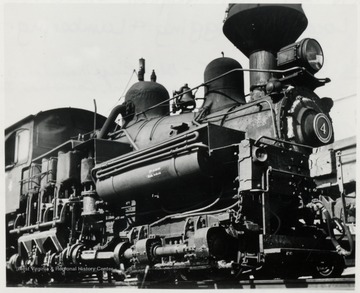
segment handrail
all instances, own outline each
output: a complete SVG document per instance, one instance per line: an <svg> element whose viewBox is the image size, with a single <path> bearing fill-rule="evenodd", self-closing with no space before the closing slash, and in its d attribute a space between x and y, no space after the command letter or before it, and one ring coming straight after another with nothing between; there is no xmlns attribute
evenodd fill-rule
<svg viewBox="0 0 360 293"><path fill-rule="evenodd" d="M189 89L179 94L175 94L173 97L160 102L159 103L152 106L139 113L136 114L138 115L143 114L163 104L171 101L185 94L211 83L232 73L235 72L239 71L244 72L259 72L276 73L283 74L294 71L304 71L309 72L303 67L302 67L296 66L298 67L294 67L287 69L283 70L267 69L252 69L236 68L226 72L209 80L204 82L199 85ZM123 117L124 119L131 115L128 115Z"/></svg>
<svg viewBox="0 0 360 293"><path fill-rule="evenodd" d="M255 141L254 145L257 146L259 146L258 145L262 139L266 139L281 143L288 144L294 146L302 147L310 149L313 149L313 147L306 145L301 144L288 141L283 140L276 138L274 138L266 136L261 136Z"/></svg>

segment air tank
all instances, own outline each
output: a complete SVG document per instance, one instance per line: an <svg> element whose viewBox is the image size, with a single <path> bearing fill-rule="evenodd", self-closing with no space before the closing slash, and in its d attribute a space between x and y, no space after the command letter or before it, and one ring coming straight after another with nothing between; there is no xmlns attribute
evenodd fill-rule
<svg viewBox="0 0 360 293"><path fill-rule="evenodd" d="M196 194L188 194L195 191L195 186L201 185L204 191L210 185L208 181L212 167L211 163L206 154L198 150L193 152L188 153L157 162L151 163L128 170L118 174L112 174L108 178L96 180L96 189L100 197L105 201L115 206L129 200L135 199L140 201L152 194L160 193L161 197L166 196L165 200L177 201L177 193L188 195L195 201Z"/></svg>

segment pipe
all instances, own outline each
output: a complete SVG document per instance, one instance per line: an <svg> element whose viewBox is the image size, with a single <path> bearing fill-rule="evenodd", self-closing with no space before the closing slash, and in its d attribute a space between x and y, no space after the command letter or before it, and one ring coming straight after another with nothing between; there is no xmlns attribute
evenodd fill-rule
<svg viewBox="0 0 360 293"><path fill-rule="evenodd" d="M193 149L194 148L199 148L208 149L208 146L204 144L200 143L196 143L188 146L184 146L174 151L170 150L170 151L165 153L161 153L155 156L151 156L147 158L141 158L131 163L127 162L117 165L112 171L111 169L106 172L101 174L97 176L97 179L100 180L104 178L104 177L113 176L127 169L136 167L139 165L151 162L151 161L156 160L164 159L169 156L177 154L185 151L189 151Z"/></svg>
<svg viewBox="0 0 360 293"><path fill-rule="evenodd" d="M237 205L238 205L239 201L236 201L235 203L225 208L217 210L213 210L200 212L196 213L184 213L168 215L150 224L149 227L152 227L168 219L179 219L189 217L197 216L201 215L200 216L225 212L234 207Z"/></svg>
<svg viewBox="0 0 360 293"><path fill-rule="evenodd" d="M287 69L283 70L267 69L250 69L236 68L222 74L197 86L194 87L179 94L174 95L173 97L166 100L160 102L137 114L142 114L155 108L165 103L173 100L181 96L182 95L190 92L204 86L232 73L237 71L252 72L274 73L277 73L281 75L294 71L302 72L306 72L310 74L304 67L302 67L296 66L298 67L294 67ZM126 118L127 116L123 117Z"/></svg>
<svg viewBox="0 0 360 293"><path fill-rule="evenodd" d="M182 142L186 140L187 142L191 142L198 138L199 134L198 132L195 132L187 134L175 138L169 141L167 141L139 151L126 154L120 157L118 157L108 162L103 163L93 169L93 170L97 170L105 167L109 167L114 165L120 162L134 158L137 158L141 156L149 153L153 154L156 151L163 147L172 146L178 142Z"/></svg>
<svg viewBox="0 0 360 293"><path fill-rule="evenodd" d="M274 138L266 136L261 136L255 141L254 146L260 145L259 144L262 139L266 139L274 141L280 143L287 144L292 146L296 146L306 148L312 150L313 148L311 146L297 143L292 142L279 139L280 138Z"/></svg>
<svg viewBox="0 0 360 293"><path fill-rule="evenodd" d="M32 201L33 195L34 194L30 193L27 195L27 199L26 216L26 222L25 220L26 225L30 225L31 224L32 208Z"/></svg>
<svg viewBox="0 0 360 293"><path fill-rule="evenodd" d="M350 247L350 251L348 251L342 247L336 239L332 228L331 225L331 218L329 213L323 206L323 213L326 218L329 235L332 243L336 250L338 254L343 256L347 256L351 254L353 250L353 240L351 234L348 229L346 225L347 224L344 224L344 228L347 236Z"/></svg>
<svg viewBox="0 0 360 293"><path fill-rule="evenodd" d="M163 246L156 246L153 250L153 255L157 257L171 256L174 255L182 255L186 253L187 244L176 244L174 245L170 245L162 247Z"/></svg>
<svg viewBox="0 0 360 293"><path fill-rule="evenodd" d="M347 256L352 254L354 247L353 238L347 226L346 227L345 219L343 219L344 223L344 228L346 235L348 238L349 245L350 249L349 251L343 248L336 239L331 224L332 219L329 212L328 211L320 200L315 199L311 202L318 208L319 208L326 219L328 231L329 236L333 245L336 250L337 253L342 256Z"/></svg>
<svg viewBox="0 0 360 293"><path fill-rule="evenodd" d="M192 144L188 146L187 147L186 143L179 143L176 145L167 147L163 149L160 149L152 153L146 154L129 160L119 161L117 164L107 168L103 168L97 172L97 177L98 179L103 177L107 175L107 173L115 171L125 166L129 166L145 160L153 160L153 159L162 157L165 155L169 155L177 153L186 149L183 148L189 147L189 151L192 146L201 145L199 144Z"/></svg>
<svg viewBox="0 0 360 293"><path fill-rule="evenodd" d="M271 115L273 131L274 131L274 136L279 137L276 127L276 123L274 114L274 110L271 105L267 98L262 98L247 104L240 107L234 110L232 110L228 112L214 115L209 115L209 116L202 119L199 119L199 121L204 121L204 120L212 122L212 119L223 116L222 121L227 116L246 109L256 106L260 106L261 103L267 103L269 106L269 110Z"/></svg>
<svg viewBox="0 0 360 293"><path fill-rule="evenodd" d="M195 133L188 134L155 146L135 153L131 153L106 163L100 165L100 166L96 167L92 170L92 174L96 173L100 176L106 172L110 172L114 169L123 166L123 165L135 162L141 159L144 159L149 157L153 157L154 155L161 154L176 147L178 148L184 144L194 142L198 138L199 134L198 132L193 132ZM95 178L95 176L92 177Z"/></svg>
<svg viewBox="0 0 360 293"><path fill-rule="evenodd" d="M65 212L66 208L68 205L81 202L79 197L78 197L74 199L70 201L70 200L63 203L63 206L60 213L59 219L54 220L42 223L40 223L32 225L19 228L15 228L12 230L10 230L10 234L12 234L24 232L32 230L38 230L41 228L48 228L55 225L65 223L66 218L66 214Z"/></svg>
<svg viewBox="0 0 360 293"><path fill-rule="evenodd" d="M96 122L97 114L97 106L96 101L97 100L93 99L94 105L94 127L93 125L94 129L94 133L96 132L96 128L97 120Z"/></svg>
<svg viewBox="0 0 360 293"><path fill-rule="evenodd" d="M37 223L41 223L42 219L42 208L43 198L45 194L45 189L43 190L39 193L38 201L37 205L38 203L37 213L38 211L37 218Z"/></svg>
<svg viewBox="0 0 360 293"><path fill-rule="evenodd" d="M120 114L124 115L124 114L126 110L126 106L124 103L115 107L114 107L104 124L98 136L99 139L105 139L107 136L110 130L110 128L112 124L118 115Z"/></svg>
<svg viewBox="0 0 360 293"><path fill-rule="evenodd" d="M62 185L62 183L58 183L60 184L56 184L54 191L54 200L53 198L54 207L53 220L57 220L58 218L58 200L60 196L60 192Z"/></svg>
<svg viewBox="0 0 360 293"><path fill-rule="evenodd" d="M74 202L72 201L73 202L68 201L70 202L65 202L61 212L60 215L60 219L56 220L54 220L38 224L30 225L32 226L27 226L19 228L16 228L12 230L10 230L10 234L12 234L30 231L31 230L38 230L41 228L48 228L52 226L54 226L58 224L64 223L66 219L65 218L65 211L64 213L65 207L69 204Z"/></svg>
<svg viewBox="0 0 360 293"><path fill-rule="evenodd" d="M336 239L332 228L330 224L331 219L329 213L326 209L325 212L323 212L326 218L329 232L332 243L336 250L338 254L343 256L347 256L351 254L353 250L353 241L352 236L346 224L344 224L344 228L346 235L347 235L350 248L350 250L348 251L342 247Z"/></svg>
<svg viewBox="0 0 360 293"><path fill-rule="evenodd" d="M140 149L139 148L136 144L134 140L132 138L128 132L124 127L123 129L121 129L122 131L125 135L133 147L136 151Z"/></svg>

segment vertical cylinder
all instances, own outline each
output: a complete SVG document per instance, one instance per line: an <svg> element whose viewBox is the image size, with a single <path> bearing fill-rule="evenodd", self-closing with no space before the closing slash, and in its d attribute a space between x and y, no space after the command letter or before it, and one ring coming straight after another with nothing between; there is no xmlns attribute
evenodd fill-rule
<svg viewBox="0 0 360 293"><path fill-rule="evenodd" d="M41 172L43 174L41 180L41 189L45 189L50 185L48 184L55 183L56 181L57 163L57 159L56 157L52 157L48 159L44 158L42 159Z"/></svg>
<svg viewBox="0 0 360 293"><path fill-rule="evenodd" d="M83 197L83 209L82 216L87 216L96 215L97 213L96 205L97 195L95 191L94 190L90 190L88 191L84 191L81 193Z"/></svg>
<svg viewBox="0 0 360 293"><path fill-rule="evenodd" d="M48 159L44 158L43 157L42 162L41 172L43 175L41 179L41 188L42 190L45 189L48 182Z"/></svg>
<svg viewBox="0 0 360 293"><path fill-rule="evenodd" d="M268 51L262 50L263 51L258 51L254 52L249 56L250 66L251 69L255 69L268 70L275 69L276 67L276 58L274 54ZM268 82L268 81L272 76L272 74L267 72L250 72L250 89L252 90L258 86Z"/></svg>
<svg viewBox="0 0 360 293"><path fill-rule="evenodd" d="M81 160L80 153L77 151L70 151L66 153L60 151L58 152L57 175L57 183L60 184L68 184L75 183L79 182L80 178L80 170L79 166L80 164L80 158Z"/></svg>
<svg viewBox="0 0 360 293"><path fill-rule="evenodd" d="M139 60L139 64L138 79L140 81L144 81L145 67L145 59L141 58Z"/></svg>
<svg viewBox="0 0 360 293"><path fill-rule="evenodd" d="M94 159L90 157L91 158L85 158L81 160L81 184L86 184L94 182L92 181L91 172L92 168L94 168L95 164Z"/></svg>

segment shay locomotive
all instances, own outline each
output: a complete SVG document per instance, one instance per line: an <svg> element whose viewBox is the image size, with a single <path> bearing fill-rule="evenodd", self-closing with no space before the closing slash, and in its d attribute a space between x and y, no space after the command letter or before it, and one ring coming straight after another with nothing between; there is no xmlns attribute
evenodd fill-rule
<svg viewBox="0 0 360 293"><path fill-rule="evenodd" d="M330 81L313 76L323 65L323 53L318 41L308 38L296 41L308 24L300 4L230 4L223 27L224 35L250 59L250 69L243 69L237 61L226 57L216 59L209 63L204 72L204 83L194 88L185 85L170 98L166 89L158 83L154 71L149 82L144 80L145 61L140 59L139 80L127 91L124 103L114 108L108 118L78 109L56 109L31 116L6 129L7 274L9 283L33 278L40 282L80 279L96 273L101 278L106 273L109 278L124 279L135 275L139 281L184 279L219 278L237 279L251 273L257 278L295 278L305 274L323 277L339 276L346 265L354 260L355 194L355 139L335 142L330 113L333 102L331 98L319 98L313 91ZM205 87L202 107L197 110L194 89ZM250 72L250 95L244 96L243 72ZM119 114L122 120L121 126L114 122Z"/></svg>

